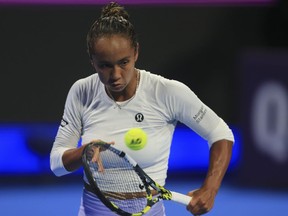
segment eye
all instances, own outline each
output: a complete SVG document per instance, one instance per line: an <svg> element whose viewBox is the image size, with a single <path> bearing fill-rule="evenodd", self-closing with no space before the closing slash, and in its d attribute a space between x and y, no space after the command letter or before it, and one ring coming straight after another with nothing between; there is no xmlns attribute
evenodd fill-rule
<svg viewBox="0 0 288 216"><path fill-rule="evenodd" d="M122 60L120 63L121 66L126 66L129 62L129 60Z"/></svg>
<svg viewBox="0 0 288 216"><path fill-rule="evenodd" d="M111 66L111 65L106 63L101 63L97 65L99 67L97 68L103 69L112 67Z"/></svg>

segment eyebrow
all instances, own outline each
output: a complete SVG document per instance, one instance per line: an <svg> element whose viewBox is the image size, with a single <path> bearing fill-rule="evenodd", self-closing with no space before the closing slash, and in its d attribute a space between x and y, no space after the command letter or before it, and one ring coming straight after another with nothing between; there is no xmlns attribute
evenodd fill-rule
<svg viewBox="0 0 288 216"><path fill-rule="evenodd" d="M111 64L111 62L110 61L102 60L98 61L96 58L96 61L100 64ZM116 61L116 63L118 63L125 60L130 60L131 56L127 56L121 59Z"/></svg>

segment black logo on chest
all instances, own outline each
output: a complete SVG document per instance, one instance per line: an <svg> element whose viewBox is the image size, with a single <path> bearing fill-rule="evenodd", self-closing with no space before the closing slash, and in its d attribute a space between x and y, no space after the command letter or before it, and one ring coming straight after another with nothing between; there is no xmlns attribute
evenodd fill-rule
<svg viewBox="0 0 288 216"><path fill-rule="evenodd" d="M144 115L141 113L137 113L135 116L136 123L137 122L143 122L144 118Z"/></svg>

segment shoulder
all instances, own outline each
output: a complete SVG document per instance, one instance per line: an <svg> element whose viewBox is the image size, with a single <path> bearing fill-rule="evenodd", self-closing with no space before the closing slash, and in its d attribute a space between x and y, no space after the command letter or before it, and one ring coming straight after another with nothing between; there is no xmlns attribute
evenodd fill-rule
<svg viewBox="0 0 288 216"><path fill-rule="evenodd" d="M96 88L94 87L97 86L98 86L100 82L99 83L99 79L98 74L93 74L89 76L78 80L71 86L70 91L71 92L78 93L82 93L86 91L90 91Z"/></svg>
<svg viewBox="0 0 288 216"><path fill-rule="evenodd" d="M155 87L155 85L161 87L161 86L163 87L171 85L173 82L177 82L177 81L169 79L161 75L156 74L149 71L144 70L140 70L141 72L141 76L143 80L146 85Z"/></svg>
<svg viewBox="0 0 288 216"><path fill-rule="evenodd" d="M73 102L79 101L83 101L80 103L85 103L91 100L95 95L98 91L100 84L101 83L99 79L98 74L93 74L89 76L78 80L72 85L70 89L67 97L68 101L75 101Z"/></svg>
<svg viewBox="0 0 288 216"><path fill-rule="evenodd" d="M93 74L87 77L83 78L80 79L75 82L74 83L72 86L72 88L83 88L88 87L92 85L97 83L97 81L99 78L98 79L98 74L94 73L96 74Z"/></svg>
<svg viewBox="0 0 288 216"><path fill-rule="evenodd" d="M186 92L193 93L191 89L185 84L177 80L169 79L163 76L152 73L148 71L142 70L141 71L141 75L143 78L143 84L146 89L151 89L156 93L163 95L161 96L168 95L170 96L175 95L182 94Z"/></svg>

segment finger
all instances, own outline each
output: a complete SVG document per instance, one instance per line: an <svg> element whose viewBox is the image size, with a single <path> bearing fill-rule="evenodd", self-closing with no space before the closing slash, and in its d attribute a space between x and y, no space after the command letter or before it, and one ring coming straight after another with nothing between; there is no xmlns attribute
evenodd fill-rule
<svg viewBox="0 0 288 216"><path fill-rule="evenodd" d="M100 148L98 146L94 146L93 149L93 155L91 161L95 163L96 162L98 161L100 154Z"/></svg>
<svg viewBox="0 0 288 216"><path fill-rule="evenodd" d="M199 203L197 203L197 204L193 206L194 205L189 204L191 205L187 206L187 210L189 211L195 216L204 214L210 211L212 209L207 207L208 206L203 206L203 204Z"/></svg>
<svg viewBox="0 0 288 216"><path fill-rule="evenodd" d="M110 141L112 142L108 142L107 144L114 145L115 143L115 141Z"/></svg>
<svg viewBox="0 0 288 216"><path fill-rule="evenodd" d="M194 216L200 215L200 213L203 214L203 212L201 210L200 206L198 202L199 201L194 198L196 197L193 197L193 198L189 204L186 208L187 210L191 212Z"/></svg>
<svg viewBox="0 0 288 216"><path fill-rule="evenodd" d="M94 150L93 156L91 161L94 163L97 163L98 167L98 172L104 172L104 167L102 161L100 151L101 153L100 147L96 146L92 149Z"/></svg>
<svg viewBox="0 0 288 216"><path fill-rule="evenodd" d="M102 162L101 155L99 155L99 157L97 161L98 168L98 172L104 172L104 167Z"/></svg>
<svg viewBox="0 0 288 216"><path fill-rule="evenodd" d="M99 149L100 147L100 152L105 151L107 150L107 146L103 147L105 146L98 145ZM105 143L105 144L114 145L115 143L116 142L113 141L109 142Z"/></svg>

